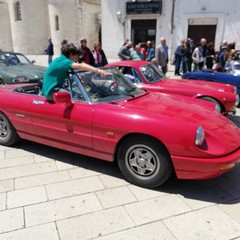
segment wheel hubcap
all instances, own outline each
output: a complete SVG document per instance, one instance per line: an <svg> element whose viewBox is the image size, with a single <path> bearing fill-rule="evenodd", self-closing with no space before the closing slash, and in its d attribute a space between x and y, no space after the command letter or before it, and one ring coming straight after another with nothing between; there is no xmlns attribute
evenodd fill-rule
<svg viewBox="0 0 240 240"><path fill-rule="evenodd" d="M128 166L132 172L133 171L136 174L144 177L153 175L156 171L156 170L159 166L158 162L159 164L158 158L154 151L146 146L138 145L134 145L127 151L127 155Z"/></svg>
<svg viewBox="0 0 240 240"><path fill-rule="evenodd" d="M7 130L8 128L7 123L4 118L0 117L0 137L4 138L5 137L7 136Z"/></svg>

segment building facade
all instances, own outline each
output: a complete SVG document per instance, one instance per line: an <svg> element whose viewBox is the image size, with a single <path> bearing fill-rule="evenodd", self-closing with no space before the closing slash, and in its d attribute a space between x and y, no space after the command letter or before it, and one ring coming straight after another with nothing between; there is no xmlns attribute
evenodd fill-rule
<svg viewBox="0 0 240 240"><path fill-rule="evenodd" d="M102 14L102 40L103 48L110 58L116 58L119 48L126 39L130 39L135 44L149 40L153 40L158 46L161 37L166 38L170 53L172 55L177 45L179 45L182 38L192 38L197 43L202 38L206 38L208 42L213 42L217 49L223 40L230 42L235 41L238 49L240 45L240 20L239 16L240 8L240 1L236 0L223 1L223 0L145 0L101 0Z"/></svg>
<svg viewBox="0 0 240 240"><path fill-rule="evenodd" d="M0 26L0 30L1 34L0 39L0 49L7 51L13 51L33 55L44 54L44 51L48 43L48 37L51 37L54 44L54 50L55 54L60 54L61 40L66 39L78 46L80 45L79 40L83 37L87 38L89 46L90 48L95 41L99 41L100 23L99 15L101 11L100 0L40 0L36 1L30 0L0 0L0 13L1 17Z"/></svg>

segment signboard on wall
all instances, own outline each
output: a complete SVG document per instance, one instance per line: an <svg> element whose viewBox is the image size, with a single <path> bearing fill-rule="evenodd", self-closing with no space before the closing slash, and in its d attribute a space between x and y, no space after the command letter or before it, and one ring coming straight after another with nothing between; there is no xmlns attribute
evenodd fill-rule
<svg viewBox="0 0 240 240"><path fill-rule="evenodd" d="M157 14L155 13L161 14L162 10L162 0L155 0L157 1L153 1L149 2L150 1L142 2L127 2L126 5L126 13L129 14Z"/></svg>

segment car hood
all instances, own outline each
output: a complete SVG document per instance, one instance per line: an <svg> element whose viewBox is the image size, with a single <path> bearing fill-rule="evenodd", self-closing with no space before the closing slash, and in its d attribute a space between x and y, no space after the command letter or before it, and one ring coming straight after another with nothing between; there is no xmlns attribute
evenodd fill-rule
<svg viewBox="0 0 240 240"><path fill-rule="evenodd" d="M212 82L202 81L195 80L181 79L174 80L176 79L164 79L163 82L162 86L166 88L168 87L172 89L178 89L178 91L188 91L196 93L201 93L202 94L206 92L212 91L215 92L216 90L220 92L233 92L233 87L225 84ZM198 91L196 92L196 88Z"/></svg>
<svg viewBox="0 0 240 240"><path fill-rule="evenodd" d="M174 119L174 123L180 122L190 124L200 125L206 129L217 129L225 125L227 121L227 118L214 110L214 108L206 107L205 102L197 99L183 97L171 95L149 92L144 95L139 97L133 98L123 103L123 107L128 108L134 109L140 113L138 114L145 113L141 116L145 115L146 117L146 113L156 115L160 118L166 121Z"/></svg>
<svg viewBox="0 0 240 240"><path fill-rule="evenodd" d="M27 65L20 65L2 66L0 68L0 74L3 78L7 78L12 79L13 77L20 76L25 76L30 79L43 79L44 74L46 69L46 67L33 65L29 64L25 64Z"/></svg>

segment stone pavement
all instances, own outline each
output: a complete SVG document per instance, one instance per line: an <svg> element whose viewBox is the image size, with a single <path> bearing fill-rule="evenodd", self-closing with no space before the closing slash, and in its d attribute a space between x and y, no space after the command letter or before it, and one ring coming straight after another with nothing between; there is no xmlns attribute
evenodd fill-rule
<svg viewBox="0 0 240 240"><path fill-rule="evenodd" d="M200 181L194 181L178 180L173 177L164 185L154 190L140 188L125 181L116 164L102 161L27 141L22 141L13 147L6 147L0 146L0 240L118 240L240 240L240 165L236 166L233 170L215 179ZM230 118L240 126L240 109L236 116Z"/></svg>

